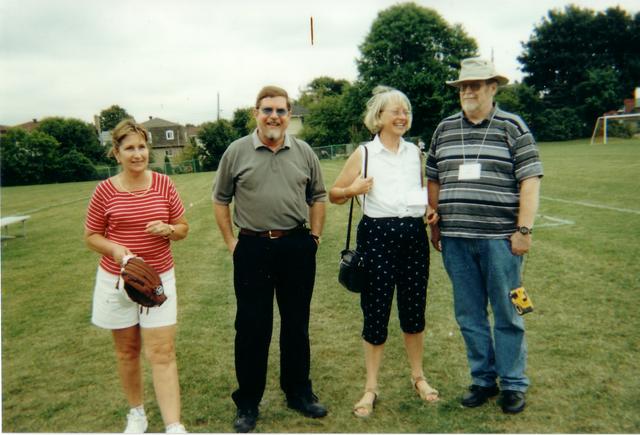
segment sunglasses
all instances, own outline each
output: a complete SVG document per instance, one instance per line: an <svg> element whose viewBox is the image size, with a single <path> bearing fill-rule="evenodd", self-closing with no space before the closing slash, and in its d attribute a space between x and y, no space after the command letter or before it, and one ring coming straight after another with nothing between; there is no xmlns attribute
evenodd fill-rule
<svg viewBox="0 0 640 435"><path fill-rule="evenodd" d="M275 109L271 107L262 107L264 108L260 108L260 112L263 114L267 116L271 116L275 110L276 115L280 117L283 117L287 115L289 111L288 110L288 109L283 108L279 108Z"/></svg>
<svg viewBox="0 0 640 435"><path fill-rule="evenodd" d="M471 91L475 92L481 89L485 83L486 82L471 82L469 83L462 83L458 86L460 92L464 92L468 87Z"/></svg>

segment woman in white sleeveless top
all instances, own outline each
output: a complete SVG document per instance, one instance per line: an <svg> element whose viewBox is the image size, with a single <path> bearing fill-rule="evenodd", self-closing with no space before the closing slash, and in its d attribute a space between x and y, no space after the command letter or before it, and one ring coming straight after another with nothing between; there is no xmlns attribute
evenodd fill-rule
<svg viewBox="0 0 640 435"><path fill-rule="evenodd" d="M423 369L423 339L425 323L426 293L429 271L429 248L425 225L425 215L429 223L437 221L437 214L428 208L427 193L423 180L420 149L402 137L410 128L412 119L410 102L404 93L388 87L379 86L374 89L372 98L368 101L364 123L375 136L373 140L355 150L347 161L330 192L330 202L341 205L357 195L364 206L363 217L358 226L357 248L365 258L366 284L361 294L361 305L364 321L362 333L367 374L364 394L353 410L355 417L368 417L372 413L378 394L378 375L383 353L394 292L397 288L397 302L401 328L411 371L411 385L421 399L430 402L438 400L438 391L431 387L425 379ZM367 178L363 177L366 162Z"/></svg>

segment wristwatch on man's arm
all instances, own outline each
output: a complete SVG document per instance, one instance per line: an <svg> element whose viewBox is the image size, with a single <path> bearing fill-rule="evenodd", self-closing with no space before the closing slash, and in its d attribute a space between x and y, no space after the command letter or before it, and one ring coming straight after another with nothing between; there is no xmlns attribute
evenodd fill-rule
<svg viewBox="0 0 640 435"><path fill-rule="evenodd" d="M532 228L531 228L524 226L517 226L517 231L521 234L526 236L532 234Z"/></svg>

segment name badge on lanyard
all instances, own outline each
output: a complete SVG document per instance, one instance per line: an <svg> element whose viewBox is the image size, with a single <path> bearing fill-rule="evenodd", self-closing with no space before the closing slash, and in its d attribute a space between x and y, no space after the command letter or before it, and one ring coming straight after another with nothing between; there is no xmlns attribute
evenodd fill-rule
<svg viewBox="0 0 640 435"><path fill-rule="evenodd" d="M481 173L481 163L464 163L459 166L458 180L475 180L480 179Z"/></svg>

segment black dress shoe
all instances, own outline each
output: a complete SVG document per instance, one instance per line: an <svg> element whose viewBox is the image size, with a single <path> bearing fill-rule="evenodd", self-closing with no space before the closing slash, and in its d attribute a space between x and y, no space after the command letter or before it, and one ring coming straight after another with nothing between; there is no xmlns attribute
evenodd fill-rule
<svg viewBox="0 0 640 435"><path fill-rule="evenodd" d="M502 409L504 413L516 414L524 410L525 406L526 406L525 393L523 392L511 390L504 390L501 395L500 402Z"/></svg>
<svg viewBox="0 0 640 435"><path fill-rule="evenodd" d="M257 408L247 408L245 409L238 409L237 413L236 418L233 425L236 432L241 433L246 433L254 429L256 425L257 418L259 413Z"/></svg>
<svg viewBox="0 0 640 435"><path fill-rule="evenodd" d="M477 385L472 385L469 387L469 391L464 394L461 401L462 405L466 407L476 407L480 406L486 402L489 398L495 396L499 393L499 389L496 385L489 387L484 387Z"/></svg>
<svg viewBox="0 0 640 435"><path fill-rule="evenodd" d="M288 407L297 411L308 417L315 418L320 418L327 415L327 408L318 402L318 398L313 394L309 396L295 396L286 398Z"/></svg>

